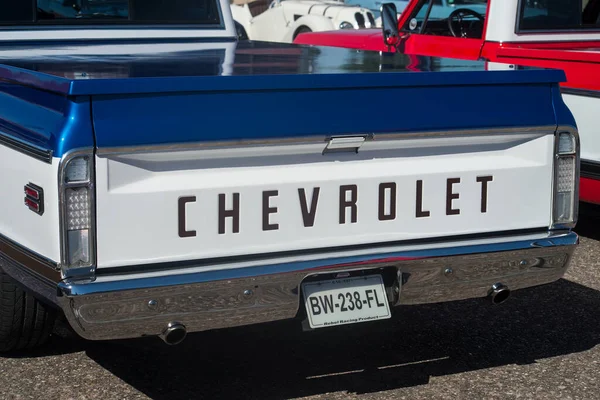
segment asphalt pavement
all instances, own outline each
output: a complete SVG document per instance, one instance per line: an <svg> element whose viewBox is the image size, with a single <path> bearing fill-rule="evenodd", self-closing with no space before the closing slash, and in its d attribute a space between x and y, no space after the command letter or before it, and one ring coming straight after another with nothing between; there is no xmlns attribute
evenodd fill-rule
<svg viewBox="0 0 600 400"><path fill-rule="evenodd" d="M306 332L302 332L298 323L289 321L189 335L181 345L172 347L155 338L109 342L88 342L73 336L65 326L59 324L49 346L31 353L0 357L0 399L182 399L347 399L600 399L600 245L600 208L585 207L576 230L581 236L581 242L566 278L551 284L515 292L506 303L496 307L483 299L432 305L403 307L391 320Z"/></svg>

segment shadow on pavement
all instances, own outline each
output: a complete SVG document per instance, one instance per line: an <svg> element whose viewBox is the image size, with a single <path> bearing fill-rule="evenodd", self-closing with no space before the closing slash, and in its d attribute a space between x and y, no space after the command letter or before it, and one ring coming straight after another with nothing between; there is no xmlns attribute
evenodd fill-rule
<svg viewBox="0 0 600 400"><path fill-rule="evenodd" d="M170 347L155 338L107 343L91 346L86 351L89 357L138 390L155 399L220 398L258 398L262 399L291 398L340 391L367 393L426 384L432 376L440 376L510 364L534 363L540 359L588 350L600 343L600 325L597 318L600 307L600 292L565 280L560 280L552 284L515 292L509 301L500 306L493 306L484 299L433 305L396 308L393 319L385 321L302 333L297 322L282 322L189 335L182 345Z"/></svg>

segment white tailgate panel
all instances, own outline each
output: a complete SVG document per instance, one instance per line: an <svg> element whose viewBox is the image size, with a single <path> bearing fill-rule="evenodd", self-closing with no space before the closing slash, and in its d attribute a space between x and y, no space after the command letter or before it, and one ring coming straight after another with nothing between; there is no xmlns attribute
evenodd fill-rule
<svg viewBox="0 0 600 400"><path fill-rule="evenodd" d="M59 222L57 172L60 158L53 158L52 164L48 164L0 144L0 157L2 168L0 176L0 185L2 192L0 199L0 233L15 242L36 253L56 262L60 262ZM43 188L44 192L44 212L41 216L28 209L24 203L24 185L32 183Z"/></svg>
<svg viewBox="0 0 600 400"><path fill-rule="evenodd" d="M321 154L325 143L298 145L103 156L97 157L97 200L98 264L100 268L139 264L320 248L325 250L338 246L397 241L520 229L547 227L550 222L552 181L553 135L525 135L399 140L365 142L358 153ZM396 186L396 214L394 219L379 220L379 184L391 182ZM223 217L225 232L219 233L219 194L225 195L225 210L233 209L234 193L239 193L239 232L233 233L233 217ZM185 204L185 231L196 231L191 237L180 237L178 198L192 196L196 199ZM343 207L345 223L340 223L340 201L352 202L352 190L340 197L341 185L356 185L356 206ZM447 214L448 179L460 178L460 183L452 184L450 194L457 193L459 197L450 201L451 208L460 210L459 214ZM486 211L482 212L482 183L476 180L481 176L493 176L487 187ZM417 179L422 181L422 211L430 211L428 216L417 217ZM313 226L309 226L313 190L320 187ZM384 191L383 208L384 216L391 216L391 188ZM303 217L299 189L305 189L306 197ZM278 225L277 229L263 230L267 208L267 225ZM264 191L278 191L274 194L264 199ZM352 223L352 210L356 211L356 222Z"/></svg>

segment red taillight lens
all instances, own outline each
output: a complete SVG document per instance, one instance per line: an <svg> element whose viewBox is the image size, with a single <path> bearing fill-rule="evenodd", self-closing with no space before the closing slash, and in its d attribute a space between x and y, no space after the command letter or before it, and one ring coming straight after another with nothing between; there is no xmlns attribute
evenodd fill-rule
<svg viewBox="0 0 600 400"><path fill-rule="evenodd" d="M27 207L31 210L40 215L44 214L43 213L43 189L40 187L29 182L24 188L25 197L24 202Z"/></svg>
<svg viewBox="0 0 600 400"><path fill-rule="evenodd" d="M28 198L25 198L25 203L31 210L35 212L39 212L39 207L40 205L36 202L35 201Z"/></svg>
<svg viewBox="0 0 600 400"><path fill-rule="evenodd" d="M25 189L25 195L35 200L39 200L39 193L38 191L26 186Z"/></svg>

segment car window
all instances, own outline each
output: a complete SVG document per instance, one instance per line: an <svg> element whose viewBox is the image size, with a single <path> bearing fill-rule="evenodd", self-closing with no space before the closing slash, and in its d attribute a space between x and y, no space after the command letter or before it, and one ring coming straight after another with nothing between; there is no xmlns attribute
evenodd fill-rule
<svg viewBox="0 0 600 400"><path fill-rule="evenodd" d="M426 25L426 27L432 23L445 26L448 18L456 9L466 9L474 12L483 18L486 14L488 0L421 0L413 12L406 25L401 30L414 33L425 33L443 35L448 34L438 30L425 32L423 30L423 26ZM467 19L474 19L468 15ZM431 2L431 9L428 13Z"/></svg>
<svg viewBox="0 0 600 400"><path fill-rule="evenodd" d="M518 29L522 31L538 31L567 30L600 29L600 0L521 0L520 7L519 24Z"/></svg>
<svg viewBox="0 0 600 400"><path fill-rule="evenodd" d="M134 23L153 24L220 24L220 18L217 0L15 0L8 2L4 2L0 16L0 25L38 25L109 24L130 24Z"/></svg>

